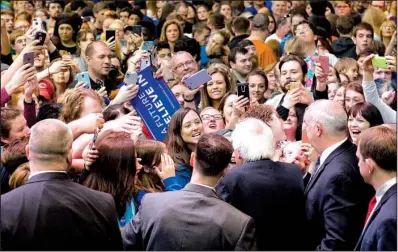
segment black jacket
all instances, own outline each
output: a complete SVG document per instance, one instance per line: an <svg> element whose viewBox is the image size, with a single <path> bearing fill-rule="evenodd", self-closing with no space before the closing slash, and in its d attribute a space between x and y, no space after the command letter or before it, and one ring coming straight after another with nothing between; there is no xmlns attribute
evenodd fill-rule
<svg viewBox="0 0 398 252"><path fill-rule="evenodd" d="M29 179L26 184L11 191L1 196L1 250L7 250L123 250L120 230L118 224L114 200L111 195L93 190L73 182L66 173L47 172L49 173L38 174Z"/></svg>
<svg viewBox="0 0 398 252"><path fill-rule="evenodd" d="M240 35L235 37L229 42L227 46L231 49L229 50L231 50L239 44L239 42L240 42L250 36L247 34L242 34L244 35Z"/></svg>
<svg viewBox="0 0 398 252"><path fill-rule="evenodd" d="M296 165L268 160L258 160L260 161L249 162L231 169L227 173L219 182L216 188L217 193L219 197L253 218L257 233L257 245L259 250L301 250L305 234L303 230L305 219L305 208L304 196L303 175L300 170Z"/></svg>
<svg viewBox="0 0 398 252"><path fill-rule="evenodd" d="M365 183L359 171L356 155L357 147L348 140L347 140L331 153L321 165L308 183L305 190L307 222L306 240L307 250L353 250L363 228L367 211L369 201L374 194L373 188Z"/></svg>
<svg viewBox="0 0 398 252"><path fill-rule="evenodd" d="M332 42L331 46L332 46L333 53L336 57L341 58L345 58L345 57L357 59L358 57L356 53L356 46L351 38L345 37L341 37L337 40Z"/></svg>

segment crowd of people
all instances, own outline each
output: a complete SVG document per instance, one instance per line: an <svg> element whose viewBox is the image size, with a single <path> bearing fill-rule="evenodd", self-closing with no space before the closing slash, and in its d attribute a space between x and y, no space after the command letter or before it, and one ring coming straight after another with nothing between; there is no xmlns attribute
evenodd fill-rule
<svg viewBox="0 0 398 252"><path fill-rule="evenodd" d="M13 0L1 2L1 215L1 249L6 250L378 250L397 250L397 137L396 133L397 75L396 1L334 1L320 0L298 1L237 1L201 0L154 1ZM132 104L139 96L141 86L125 76L142 72L148 68L165 89L169 89L181 107L170 117L165 140L157 140L150 129L150 124ZM203 69L211 79L191 89L186 81Z"/></svg>

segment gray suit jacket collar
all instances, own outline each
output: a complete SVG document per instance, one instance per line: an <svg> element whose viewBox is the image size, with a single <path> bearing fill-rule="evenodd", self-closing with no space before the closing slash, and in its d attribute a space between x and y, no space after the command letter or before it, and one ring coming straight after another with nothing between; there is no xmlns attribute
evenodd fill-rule
<svg viewBox="0 0 398 252"><path fill-rule="evenodd" d="M189 183L181 190L186 191L187 191L199 193L205 195L209 197L213 197L218 199L220 198L216 195L215 190L213 190L207 187L195 184Z"/></svg>

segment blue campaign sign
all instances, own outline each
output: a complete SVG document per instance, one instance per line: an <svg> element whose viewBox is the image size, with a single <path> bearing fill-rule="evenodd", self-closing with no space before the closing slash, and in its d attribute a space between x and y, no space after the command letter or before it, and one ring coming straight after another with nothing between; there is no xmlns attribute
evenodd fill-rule
<svg viewBox="0 0 398 252"><path fill-rule="evenodd" d="M167 135L168 125L173 115L181 106L167 84L162 80L158 80L153 77L153 74L150 68L146 68L138 73L137 84L139 87L139 91L136 97L130 101L132 105L140 116L154 139L159 141L163 141Z"/></svg>

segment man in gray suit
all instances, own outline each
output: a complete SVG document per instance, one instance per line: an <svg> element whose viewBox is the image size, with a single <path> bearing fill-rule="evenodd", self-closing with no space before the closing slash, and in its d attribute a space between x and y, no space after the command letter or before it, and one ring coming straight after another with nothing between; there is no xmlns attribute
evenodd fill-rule
<svg viewBox="0 0 398 252"><path fill-rule="evenodd" d="M185 188L180 191L157 193L150 193L144 196L139 211L132 221L122 230L123 242L126 250L235 250L256 250L255 231L253 219L217 197L214 187L226 171L233 152L233 148L230 142L222 136L208 134L201 137L198 142L196 154L192 154L191 161L193 168L191 181Z"/></svg>

